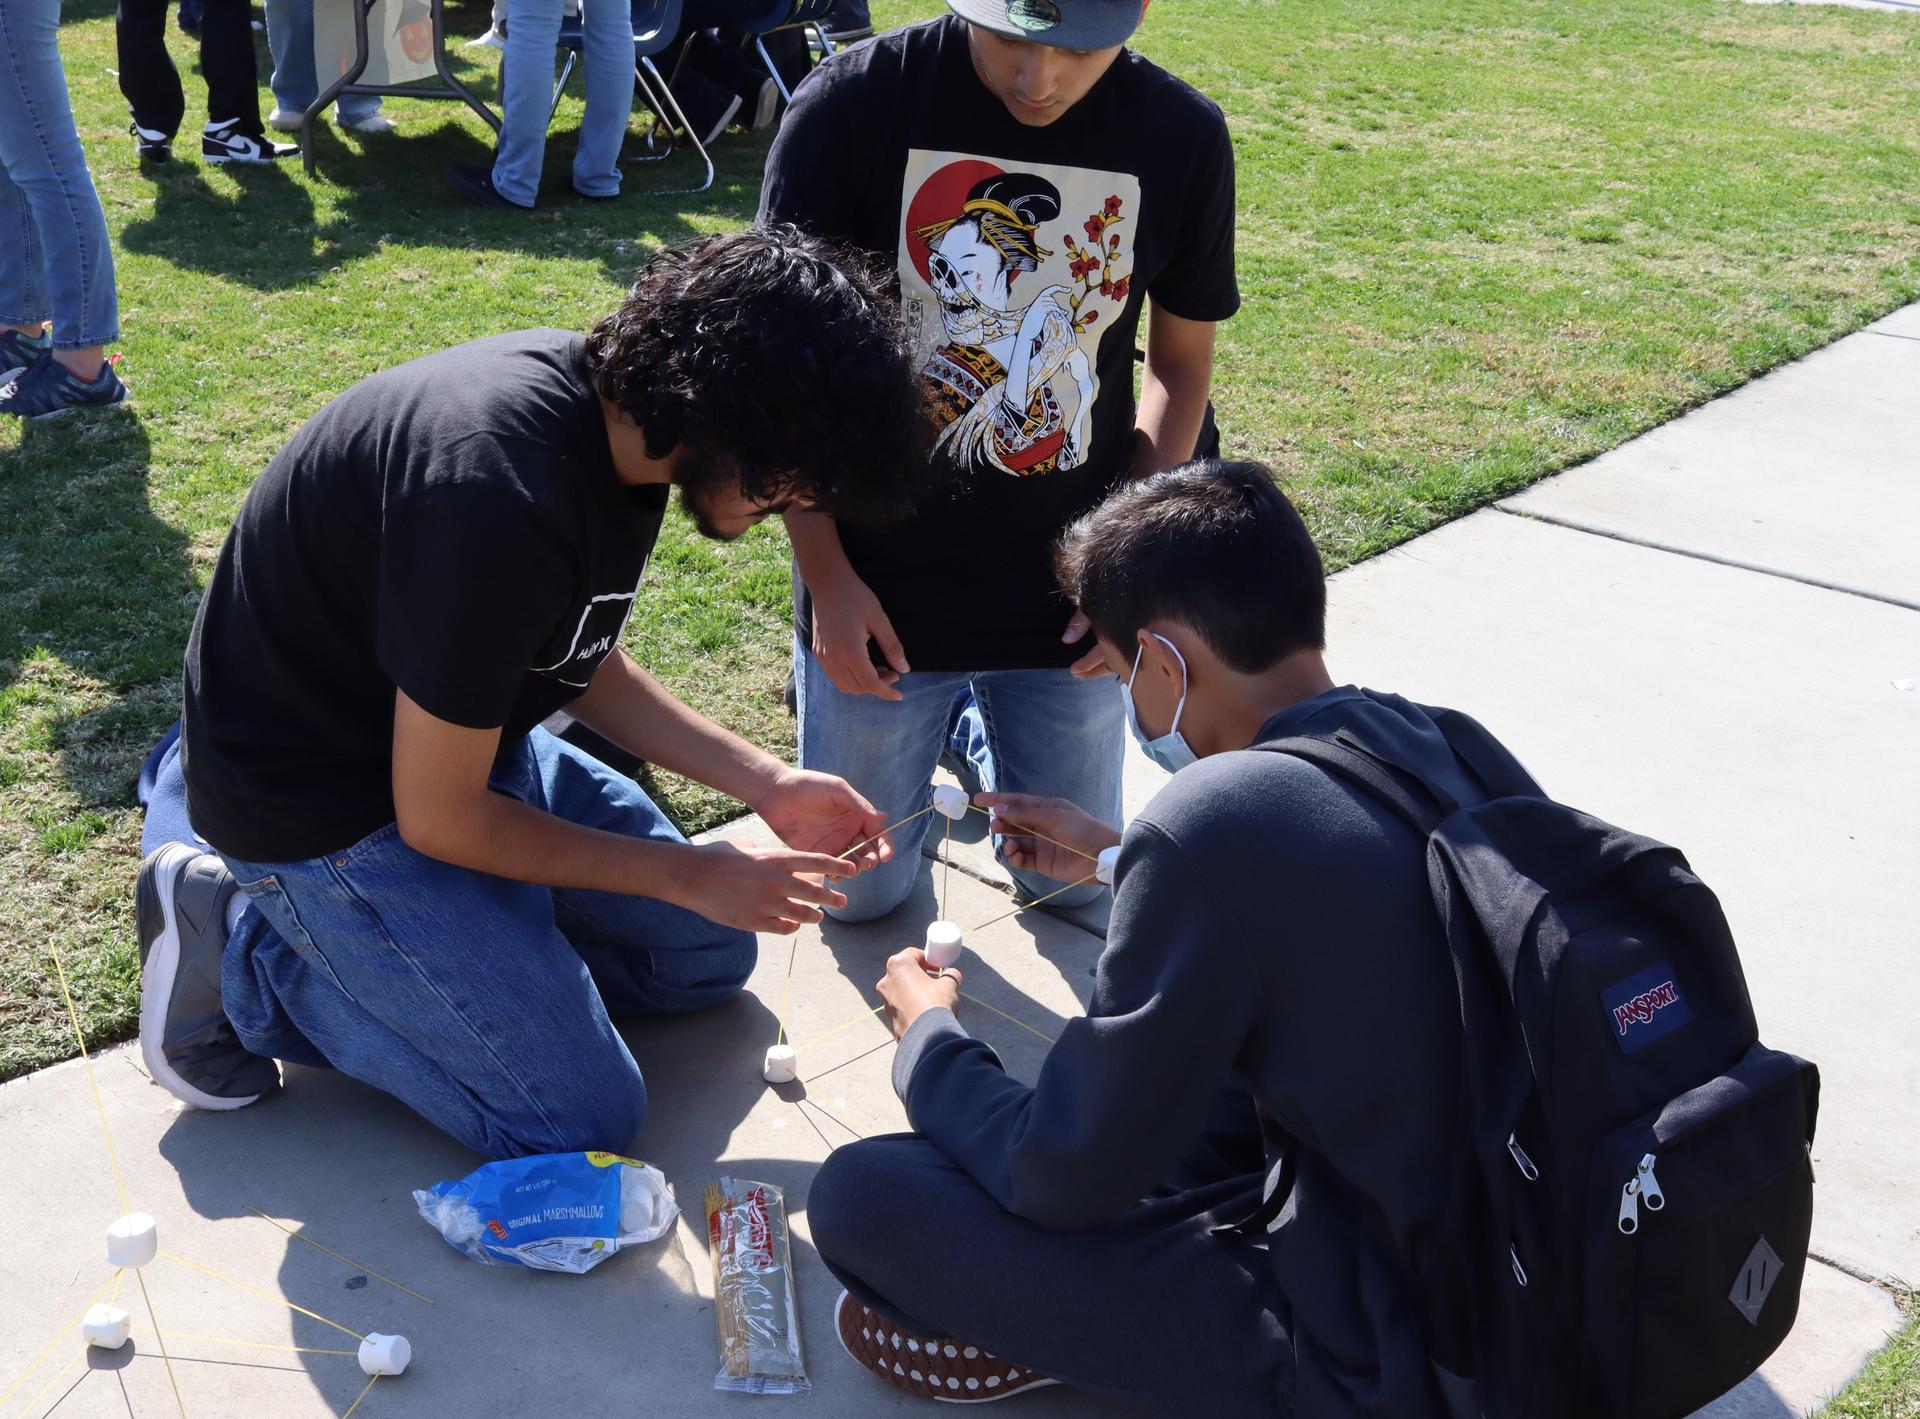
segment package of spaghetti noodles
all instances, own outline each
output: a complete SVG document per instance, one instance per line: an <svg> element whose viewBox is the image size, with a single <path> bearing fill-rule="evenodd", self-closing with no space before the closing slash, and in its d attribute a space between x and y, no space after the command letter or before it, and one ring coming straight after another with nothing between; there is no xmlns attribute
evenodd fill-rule
<svg viewBox="0 0 1920 1419"><path fill-rule="evenodd" d="M724 1177L706 1188L706 1211L715 1290L715 1302L721 1363L714 1382L717 1390L764 1394L799 1394L811 1391L803 1365L791 1259L789 1231L782 1190L774 1185Z"/></svg>

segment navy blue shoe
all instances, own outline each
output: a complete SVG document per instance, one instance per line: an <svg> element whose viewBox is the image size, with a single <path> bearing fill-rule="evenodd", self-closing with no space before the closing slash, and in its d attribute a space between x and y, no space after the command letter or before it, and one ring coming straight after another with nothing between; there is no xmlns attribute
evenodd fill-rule
<svg viewBox="0 0 1920 1419"><path fill-rule="evenodd" d="M527 210L499 192L492 182L490 169L472 165L449 163L443 169L444 175L452 186L477 206L499 209Z"/></svg>
<svg viewBox="0 0 1920 1419"><path fill-rule="evenodd" d="M0 332L0 387L6 384L51 351L51 335L43 328L40 337L36 339L11 328Z"/></svg>
<svg viewBox="0 0 1920 1419"><path fill-rule="evenodd" d="M0 388L0 414L36 420L60 416L79 408L112 406L125 402L128 397L127 387L118 377L110 361L105 363L99 375L90 381L79 378L48 353Z"/></svg>

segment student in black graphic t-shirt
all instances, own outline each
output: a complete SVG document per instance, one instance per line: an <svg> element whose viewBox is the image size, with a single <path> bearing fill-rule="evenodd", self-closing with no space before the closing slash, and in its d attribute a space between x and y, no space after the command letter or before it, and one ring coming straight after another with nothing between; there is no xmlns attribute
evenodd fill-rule
<svg viewBox="0 0 1920 1419"><path fill-rule="evenodd" d="M949 0L957 14L888 34L828 59L801 87L769 157L759 214L873 253L894 266L919 355L937 483L914 521L880 532L810 509L786 518L795 551L796 693L802 765L844 776L896 821L927 805L930 775L943 754L970 788L1058 794L1118 818L1124 737L1117 687L1084 643L1085 624L1052 583L1048 552L1057 533L1119 483L1192 457L1206 419L1216 323L1235 313L1233 156L1223 116L1210 100L1122 45L1146 7L1138 0ZM902 829L893 861L847 885L844 919L887 913L910 891L925 817ZM1062 885L1012 864L1017 889L1036 898ZM1144 314L1147 361L1136 401L1134 351ZM1054 899L1074 906L1100 890L1085 884Z"/></svg>
<svg viewBox="0 0 1920 1419"><path fill-rule="evenodd" d="M195 1106L238 1108L277 1084L276 1059L332 1066L390 1092L472 1148L493 1156L627 1146L646 1109L643 1081L609 1015L691 1010L736 993L755 959L755 930L791 932L842 900L833 883L886 857L885 846L835 858L886 825L874 807L837 777L795 770L696 714L653 681L619 646L673 485L703 533L724 540L789 507L818 506L852 518L899 512L918 445L910 353L889 294L820 244L789 229L711 239L648 262L622 306L586 336L538 329L471 343L376 374L341 395L304 426L254 485L223 548L187 646L181 753L160 777L184 788L192 827L214 852L175 842L153 852L140 875L143 1053L155 1079ZM787 846L688 845L636 784L538 727L561 706L619 747L748 802ZM851 446L829 436L857 416L870 437Z"/></svg>

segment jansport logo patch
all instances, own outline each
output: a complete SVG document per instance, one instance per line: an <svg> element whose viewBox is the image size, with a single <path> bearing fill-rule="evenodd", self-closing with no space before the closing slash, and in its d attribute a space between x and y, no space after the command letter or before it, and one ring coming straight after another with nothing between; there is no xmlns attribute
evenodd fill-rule
<svg viewBox="0 0 1920 1419"><path fill-rule="evenodd" d="M1604 990L1601 997L1618 1043L1624 1052L1632 1053L1684 1026L1692 1020L1691 1010L1679 989L1669 964L1661 962Z"/></svg>

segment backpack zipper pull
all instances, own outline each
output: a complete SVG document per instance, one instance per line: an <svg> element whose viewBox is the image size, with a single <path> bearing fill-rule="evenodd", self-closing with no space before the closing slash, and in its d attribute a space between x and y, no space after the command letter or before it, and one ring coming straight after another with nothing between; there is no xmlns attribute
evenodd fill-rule
<svg viewBox="0 0 1920 1419"><path fill-rule="evenodd" d="M1648 1152L1638 1164L1637 1177L1648 1211L1661 1211L1664 1206L1664 1196L1654 1172L1656 1155Z"/></svg>
<svg viewBox="0 0 1920 1419"><path fill-rule="evenodd" d="M1506 1146L1515 1164L1525 1179L1530 1182L1539 1180L1539 1174L1537 1167L1518 1143L1516 1134L1510 1133Z"/></svg>
<svg viewBox="0 0 1920 1419"><path fill-rule="evenodd" d="M1638 1173L1623 1186L1618 1218L1618 1228L1621 1233L1629 1236L1637 1232L1639 1223L1639 1203L1640 1181Z"/></svg>

